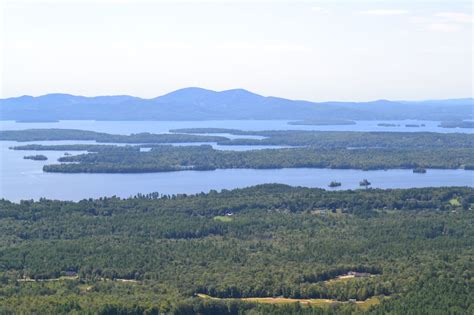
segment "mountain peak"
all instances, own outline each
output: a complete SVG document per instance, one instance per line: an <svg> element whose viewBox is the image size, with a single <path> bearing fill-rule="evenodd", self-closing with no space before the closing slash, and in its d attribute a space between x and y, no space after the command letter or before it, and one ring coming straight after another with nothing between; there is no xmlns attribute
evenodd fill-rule
<svg viewBox="0 0 474 315"><path fill-rule="evenodd" d="M189 104L207 104L211 106L225 105L229 100L238 101L236 100L247 101L251 100L256 101L263 97L259 95L243 89L233 89L221 91L216 91L195 87L189 87L187 88L183 88L156 98L154 100L160 103L166 103L185 102Z"/></svg>
<svg viewBox="0 0 474 315"><path fill-rule="evenodd" d="M240 97L251 96L258 97L262 97L261 95L251 92L245 89L239 88L237 89L233 89L225 90L217 93L228 95L236 96Z"/></svg>
<svg viewBox="0 0 474 315"><path fill-rule="evenodd" d="M170 99L180 98L185 97L183 98L193 97L197 97L218 93L215 91L197 87L188 87L186 88L182 88L155 98L156 99L164 100L165 99Z"/></svg>
<svg viewBox="0 0 474 315"><path fill-rule="evenodd" d="M379 99L377 100L372 101L368 102L366 102L364 103L379 105L386 105L395 104L398 102L388 100L386 99Z"/></svg>

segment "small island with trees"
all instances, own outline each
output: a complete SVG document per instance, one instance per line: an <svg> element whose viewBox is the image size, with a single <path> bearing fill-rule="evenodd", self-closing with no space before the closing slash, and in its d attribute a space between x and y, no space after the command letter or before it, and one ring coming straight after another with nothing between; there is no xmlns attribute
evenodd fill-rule
<svg viewBox="0 0 474 315"><path fill-rule="evenodd" d="M474 121L448 121L446 122L441 122L439 125L439 127L444 128L474 128Z"/></svg>
<svg viewBox="0 0 474 315"><path fill-rule="evenodd" d="M414 128L412 127L416 128L423 127L427 126L424 124L419 125L421 124L406 124L405 127L410 127Z"/></svg>
<svg viewBox="0 0 474 315"><path fill-rule="evenodd" d="M299 125L326 126L347 125L355 125L356 123L355 121L349 120L302 120L300 121L291 121L287 123L290 125Z"/></svg>
<svg viewBox="0 0 474 315"><path fill-rule="evenodd" d="M424 174L427 172L425 168L419 167L413 169L413 173L417 173Z"/></svg>
<svg viewBox="0 0 474 315"><path fill-rule="evenodd" d="M401 126L399 124L389 123L378 123L377 126L384 127L397 127Z"/></svg>
<svg viewBox="0 0 474 315"><path fill-rule="evenodd" d="M359 182L359 184L360 186L368 188L369 185L370 187L371 183L366 179L365 179Z"/></svg>
<svg viewBox="0 0 474 315"><path fill-rule="evenodd" d="M332 188L339 187L342 185L341 182L333 181L332 180L328 186Z"/></svg>
<svg viewBox="0 0 474 315"><path fill-rule="evenodd" d="M44 155L40 155L40 154L38 155L32 155L22 157L25 159L40 161L44 161L49 159Z"/></svg>

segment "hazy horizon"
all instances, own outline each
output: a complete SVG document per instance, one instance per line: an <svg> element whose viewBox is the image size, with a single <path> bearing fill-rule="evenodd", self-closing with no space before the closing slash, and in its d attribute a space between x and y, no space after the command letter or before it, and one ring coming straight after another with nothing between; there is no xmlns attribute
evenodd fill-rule
<svg viewBox="0 0 474 315"><path fill-rule="evenodd" d="M360 103L381 101L404 102L414 102L433 101L456 100L463 100L467 99L472 100L474 99L472 96L434 99L430 98L426 99L387 99L383 98L368 100L361 100L357 101L345 100L343 101L335 99L329 100L321 100L317 101L304 99L300 98L288 98L282 97L278 95L265 95L261 94L257 91L254 91L243 88L235 88L220 90L215 90L206 88L190 86L191 87L185 87L170 91L166 92L162 94L149 97L144 97L135 95L127 94L117 94L85 95L61 92L52 92L43 94L33 95L26 94L14 96L6 97L0 97L0 100L4 99L26 97L40 97L52 95L68 95L80 97L89 97L87 98L99 97L129 96L145 100L149 100L161 97L181 90L192 89L196 89L205 90L218 93L223 92L237 90L242 90L254 94L265 97L273 97L282 98L295 101L307 101L316 103L329 102L353 102Z"/></svg>
<svg viewBox="0 0 474 315"><path fill-rule="evenodd" d="M149 98L185 87L196 86L213 90L225 90L239 87L265 95L313 101L367 101L380 99L401 100L447 99L472 97L472 4L468 1L357 1L303 1L299 2L239 1L173 1L45 0L6 0L0 4L2 16L1 86L0 97L4 98L22 95L42 95L55 92L86 96L123 94Z"/></svg>

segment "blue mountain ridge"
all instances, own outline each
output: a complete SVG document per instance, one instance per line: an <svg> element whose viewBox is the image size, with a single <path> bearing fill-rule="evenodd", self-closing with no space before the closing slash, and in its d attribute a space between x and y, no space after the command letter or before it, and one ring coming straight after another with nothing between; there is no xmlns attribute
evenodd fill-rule
<svg viewBox="0 0 474 315"><path fill-rule="evenodd" d="M331 120L351 119L356 120L399 119L451 120L472 119L473 115L474 102L472 98L441 100L413 101L398 101L380 100L368 102L313 102L301 100L292 100L270 96L266 97L243 89L232 89L219 92L196 87L190 87L177 90L164 95L149 99L125 95L118 95L89 97L58 93L42 95L37 97L27 96L0 99L0 120L39 120L46 119L65 120L69 119L116 120L199 120L222 119L276 119L299 120Z"/></svg>

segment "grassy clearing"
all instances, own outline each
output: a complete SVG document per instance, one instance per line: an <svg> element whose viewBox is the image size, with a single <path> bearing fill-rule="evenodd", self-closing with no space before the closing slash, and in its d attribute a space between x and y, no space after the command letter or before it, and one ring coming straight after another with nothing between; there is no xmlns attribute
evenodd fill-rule
<svg viewBox="0 0 474 315"><path fill-rule="evenodd" d="M369 309L372 306L380 304L383 299L388 297L379 298L377 297L372 297L364 301L357 301L356 303L361 310L365 311Z"/></svg>
<svg viewBox="0 0 474 315"><path fill-rule="evenodd" d="M364 301L349 302L345 301L344 302L331 299L305 299L277 298L270 297L262 298L247 298L223 299L212 297L208 295L204 294L197 294L198 297L204 299L227 300L238 300L253 303L277 304L300 303L304 305L318 306L323 307L339 303L355 303L361 310L366 310L372 306L380 304L381 299L377 297L372 297Z"/></svg>
<svg viewBox="0 0 474 315"><path fill-rule="evenodd" d="M77 280L80 278L77 276L62 276L58 278L44 279L37 279L25 278L19 279L16 281L21 282L50 282L68 280Z"/></svg>
<svg viewBox="0 0 474 315"><path fill-rule="evenodd" d="M87 284L81 284L83 285L79 285L78 287L81 293L85 293L90 292L93 288L95 286Z"/></svg>
<svg viewBox="0 0 474 315"><path fill-rule="evenodd" d="M196 294L200 298L206 299L221 300L238 300L253 303L279 304L295 303L298 302L303 304L320 305L326 305L338 302L336 300L324 299L296 299L276 297L267 297L259 298L261 297L251 298L220 298L212 297L208 295L204 294Z"/></svg>
<svg viewBox="0 0 474 315"><path fill-rule="evenodd" d="M335 278L325 281L325 283L343 282L346 282L355 278L355 276L353 275L342 275Z"/></svg>
<svg viewBox="0 0 474 315"><path fill-rule="evenodd" d="M458 198L451 198L453 199L449 200L449 204L453 206L461 206L461 204Z"/></svg>
<svg viewBox="0 0 474 315"><path fill-rule="evenodd" d="M224 222L232 222L233 220L233 218L229 216L216 216L213 218L215 221Z"/></svg>
<svg viewBox="0 0 474 315"><path fill-rule="evenodd" d="M253 303L281 304L294 303L300 302L299 303L307 305L322 306L324 306L329 305L335 303L339 303L335 300L327 299L300 299L280 298L243 298L240 300Z"/></svg>
<svg viewBox="0 0 474 315"><path fill-rule="evenodd" d="M352 275L344 274L346 275L342 275L338 276L335 278L324 281L325 283L329 284L339 282L345 282L353 280L362 279L366 279L378 276L376 275L371 275L368 277L355 277L357 276L350 274Z"/></svg>

